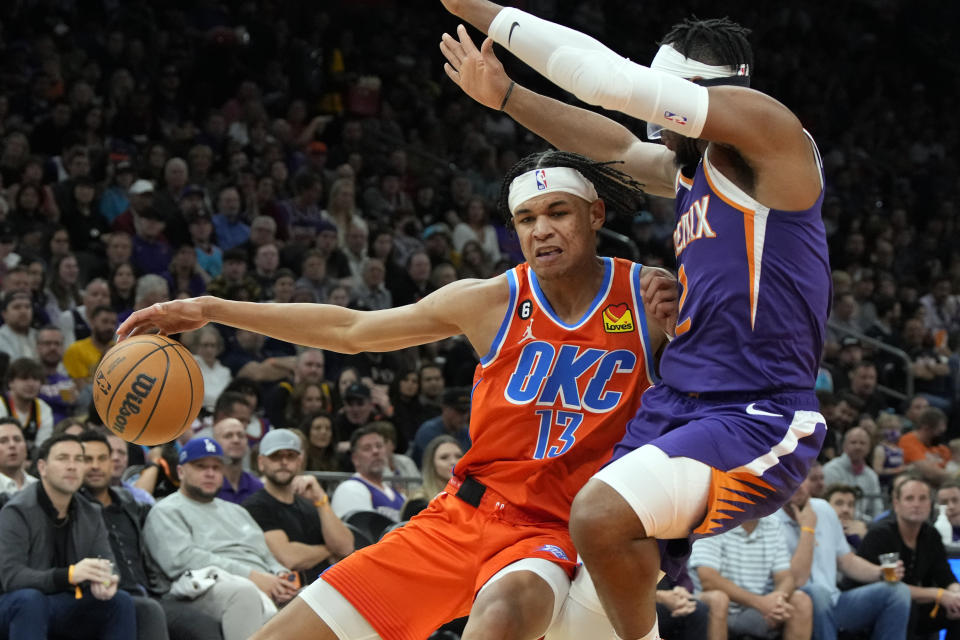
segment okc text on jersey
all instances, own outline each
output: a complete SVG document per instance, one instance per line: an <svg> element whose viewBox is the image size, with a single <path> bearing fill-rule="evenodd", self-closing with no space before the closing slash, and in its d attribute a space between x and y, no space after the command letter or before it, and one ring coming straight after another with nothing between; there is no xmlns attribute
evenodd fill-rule
<svg viewBox="0 0 960 640"><path fill-rule="evenodd" d="M553 406L559 403L564 409L585 410L591 413L606 413L616 408L623 394L606 388L615 375L630 375L637 364L637 355L628 350L622 349L611 351L594 348L584 348L570 344L557 346L540 340L525 344L504 392L505 399L516 406L533 403L538 406Z"/></svg>

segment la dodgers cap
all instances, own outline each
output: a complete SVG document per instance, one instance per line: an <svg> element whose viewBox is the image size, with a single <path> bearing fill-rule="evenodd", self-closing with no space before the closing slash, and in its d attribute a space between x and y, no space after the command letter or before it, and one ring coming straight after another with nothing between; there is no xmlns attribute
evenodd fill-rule
<svg viewBox="0 0 960 640"><path fill-rule="evenodd" d="M223 450L217 441L211 438L202 437L192 439L185 444L180 451L178 460L179 464L184 464L208 457L223 457Z"/></svg>

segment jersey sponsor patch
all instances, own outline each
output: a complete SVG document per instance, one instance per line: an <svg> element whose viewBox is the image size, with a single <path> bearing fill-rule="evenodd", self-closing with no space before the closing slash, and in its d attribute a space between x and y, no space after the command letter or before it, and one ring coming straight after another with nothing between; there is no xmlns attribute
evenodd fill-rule
<svg viewBox="0 0 960 640"><path fill-rule="evenodd" d="M634 330L634 324L631 310L626 303L608 305L604 310L602 314L604 329L607 333L626 333Z"/></svg>
<svg viewBox="0 0 960 640"><path fill-rule="evenodd" d="M547 544L549 545L544 545L537 550L540 551L546 552L561 560L569 560L569 559L565 552L559 547L555 545L551 545Z"/></svg>

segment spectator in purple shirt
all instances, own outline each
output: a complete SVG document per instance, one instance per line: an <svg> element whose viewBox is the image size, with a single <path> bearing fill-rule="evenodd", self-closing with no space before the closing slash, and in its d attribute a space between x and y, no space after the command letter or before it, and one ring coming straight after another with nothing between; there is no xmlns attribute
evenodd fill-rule
<svg viewBox="0 0 960 640"><path fill-rule="evenodd" d="M37 347L38 357L44 368L46 376L40 389L39 398L47 403L52 408L54 424L76 413L79 392L76 384L71 377L67 374L62 362L63 355L65 349L63 332L53 324L40 329L37 335Z"/></svg>
<svg viewBox="0 0 960 640"><path fill-rule="evenodd" d="M222 499L239 505L253 494L263 488L262 482L243 468L249 453L249 446L244 424L236 418L226 418L213 425L213 437L221 446L224 452L223 485L217 496Z"/></svg>
<svg viewBox="0 0 960 640"><path fill-rule="evenodd" d="M165 272L172 257L172 249L165 236L166 218L159 210L151 206L144 209L139 216L137 232L133 239L133 264L138 273L147 274L156 274Z"/></svg>

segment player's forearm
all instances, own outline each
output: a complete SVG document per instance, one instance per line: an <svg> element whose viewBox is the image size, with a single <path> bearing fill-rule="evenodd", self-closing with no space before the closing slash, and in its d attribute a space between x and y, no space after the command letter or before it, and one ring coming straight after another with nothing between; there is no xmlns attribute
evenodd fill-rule
<svg viewBox="0 0 960 640"><path fill-rule="evenodd" d="M622 160L631 145L637 139L630 131L621 125L599 114L561 102L517 85L514 89L504 111L525 128L537 134L558 149L575 152L598 161Z"/></svg>
<svg viewBox="0 0 960 640"><path fill-rule="evenodd" d="M356 330L363 314L380 314L384 312L361 312L334 305L298 303L258 303L231 301L206 296L203 300L203 317L210 321L262 334L283 341L320 349L325 349L350 354L365 351L389 351L419 343L416 336L404 336L398 340L390 340L390 327L386 322L379 332Z"/></svg>
<svg viewBox="0 0 960 640"><path fill-rule="evenodd" d="M487 0L443 0L443 3L450 12L483 32L488 34L490 24L503 7Z"/></svg>
<svg viewBox="0 0 960 640"><path fill-rule="evenodd" d="M699 137L706 121L709 99L707 89L682 78L639 65L619 55L592 37L510 7L499 12L490 26L489 34L491 38L556 85L590 104L601 106L674 130L688 137Z"/></svg>

